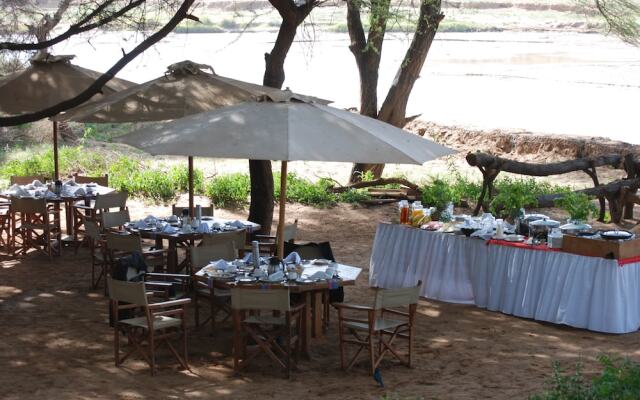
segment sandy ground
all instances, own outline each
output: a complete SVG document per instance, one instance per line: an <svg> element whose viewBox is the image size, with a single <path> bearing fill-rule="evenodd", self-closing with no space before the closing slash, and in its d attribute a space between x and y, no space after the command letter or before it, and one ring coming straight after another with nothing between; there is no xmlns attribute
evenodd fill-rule
<svg viewBox="0 0 640 400"><path fill-rule="evenodd" d="M113 360L113 336L107 322L107 302L100 290L89 290L90 272L88 251L84 248L76 255L70 250L52 262L35 252L17 260L0 253L0 399L71 399L284 398L379 399L385 396L402 399L475 399L488 398L503 399L524 398L540 389L550 373L553 359L568 365L581 360L588 374L596 371L596 357L606 352L640 358L637 334L608 335L532 321L468 306L422 300L419 304L415 346L415 366L412 370L388 360L381 365L386 388L378 388L367 372L365 360L346 373L339 370L339 355L335 319L326 337L313 340L311 359L303 362L288 382L263 358L240 376L232 373L231 336L230 328L222 328L212 337L207 329L195 330L190 312L189 350L192 372L180 371L165 348L159 352L159 374L152 378L145 363L136 359L130 360L121 368L115 368ZM393 216L393 206L365 209L342 205L328 210L292 205L287 214L299 218L299 239L304 240L330 240L338 261L365 268L356 285L346 290L346 301L368 303L371 299L367 271L376 224ZM145 208L133 201L131 206L134 216L165 211L158 208ZM232 213L218 210L218 216L247 217L242 211Z"/></svg>

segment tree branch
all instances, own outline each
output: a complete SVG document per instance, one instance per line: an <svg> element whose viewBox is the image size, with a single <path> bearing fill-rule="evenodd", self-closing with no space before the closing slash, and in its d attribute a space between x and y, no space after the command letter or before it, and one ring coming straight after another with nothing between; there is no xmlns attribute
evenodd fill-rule
<svg viewBox="0 0 640 400"><path fill-rule="evenodd" d="M127 53L106 72L97 79L89 87L79 94L72 98L42 110L31 113L8 117L0 117L0 126L13 126L35 121L56 115L61 112L77 106L87 101L101 90L103 86L131 61L139 55L169 34L182 20L195 18L188 13L195 0L184 0L180 7L169 21L159 30L150 36L128 53Z"/></svg>
<svg viewBox="0 0 640 400"><path fill-rule="evenodd" d="M0 42L0 50L22 51L37 50L45 49L63 41L75 35L101 27L121 17L130 11L145 3L146 0L136 0L131 2L126 6L114 13L94 23L86 24L91 20L115 0L107 0L79 22L70 26L67 31L54 38L38 42L25 43L5 42Z"/></svg>

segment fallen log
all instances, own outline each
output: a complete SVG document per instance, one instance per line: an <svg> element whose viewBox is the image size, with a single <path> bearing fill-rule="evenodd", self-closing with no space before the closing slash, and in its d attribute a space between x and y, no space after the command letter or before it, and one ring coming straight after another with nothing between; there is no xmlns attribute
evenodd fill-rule
<svg viewBox="0 0 640 400"><path fill-rule="evenodd" d="M356 189L368 187L379 186L390 184L398 184L407 187L411 189L418 190L419 186L405 179L401 178L382 178L369 181L361 181L350 184L351 185L335 187L331 190L335 193L341 193L351 189Z"/></svg>
<svg viewBox="0 0 640 400"><path fill-rule="evenodd" d="M553 163L545 164L527 163L503 158L489 154L480 152L467 153L466 160L469 165L479 167L489 170L496 170L513 173L531 176L544 176L557 175L577 171L581 171L606 165L621 169L623 156L614 154L606 155L593 158L583 158Z"/></svg>
<svg viewBox="0 0 640 400"><path fill-rule="evenodd" d="M576 193L583 193L590 196L594 196L600 198L606 198L609 203L609 209L611 217L611 222L618 223L623 219L623 209L625 204L631 203L640 204L640 197L632 191L640 189L640 178L634 179L626 179L614 181L608 184L598 186L593 188L589 188L576 191ZM537 207L542 208L551 207L555 207L555 200L562 198L564 194L554 194L539 196Z"/></svg>

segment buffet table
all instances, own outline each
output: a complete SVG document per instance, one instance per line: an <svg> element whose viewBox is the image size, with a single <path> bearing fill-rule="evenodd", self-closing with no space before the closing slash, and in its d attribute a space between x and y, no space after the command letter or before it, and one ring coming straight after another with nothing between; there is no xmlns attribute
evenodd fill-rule
<svg viewBox="0 0 640 400"><path fill-rule="evenodd" d="M640 262L619 264L617 260L582 256L556 251L545 251L489 244L483 240L445 233L431 232L399 225L378 224L370 265L370 285L386 288L415 285L418 280L422 280L421 296L447 302L468 304L512 315L608 333L623 333L634 332L640 328Z"/></svg>

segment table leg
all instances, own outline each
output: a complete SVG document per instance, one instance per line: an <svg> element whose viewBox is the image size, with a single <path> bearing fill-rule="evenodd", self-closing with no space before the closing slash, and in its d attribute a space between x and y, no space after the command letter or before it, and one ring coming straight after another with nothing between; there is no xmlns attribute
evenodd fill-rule
<svg viewBox="0 0 640 400"><path fill-rule="evenodd" d="M300 337L301 343L301 352L303 357L308 358L310 357L309 348L311 337L311 311L312 293L308 291L304 293L304 308L302 318L302 331Z"/></svg>
<svg viewBox="0 0 640 400"><path fill-rule="evenodd" d="M322 291L316 291L312 293L313 298L312 305L313 320L312 321L312 338L321 338L323 335L323 323L322 319L323 315Z"/></svg>
<svg viewBox="0 0 640 400"><path fill-rule="evenodd" d="M176 269L178 264L177 261L177 248L175 240L170 239L168 240L167 263L167 271L170 273L177 273Z"/></svg>
<svg viewBox="0 0 640 400"><path fill-rule="evenodd" d="M73 236L74 229L73 224L72 203L73 202L67 201L65 201L65 218L67 235L74 237Z"/></svg>

